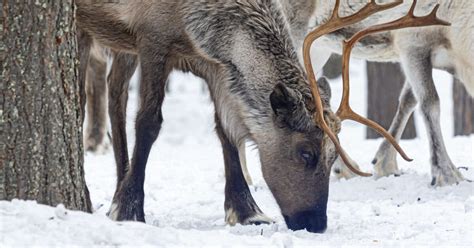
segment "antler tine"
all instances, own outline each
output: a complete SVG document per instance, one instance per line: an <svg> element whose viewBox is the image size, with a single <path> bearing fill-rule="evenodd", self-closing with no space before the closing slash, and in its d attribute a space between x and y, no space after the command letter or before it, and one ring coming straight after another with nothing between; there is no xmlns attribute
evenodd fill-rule
<svg viewBox="0 0 474 248"><path fill-rule="evenodd" d="M377 4L375 0L373 0L356 13L346 17L340 17L339 14L340 0L336 0L335 6L330 20L326 23L308 34L304 41L303 48L303 59L310 83L311 91L315 102L316 110L314 118L320 125L320 126L333 142L339 154L348 168L356 174L364 177L372 176L372 174L362 172L358 170L352 165L345 152L342 148L336 136L328 126L324 119L322 102L310 57L310 51L312 43L322 35L336 31L346 26L357 23L378 12L393 8L403 3L403 0L399 0L395 2L381 5Z"/></svg>
<svg viewBox="0 0 474 248"><path fill-rule="evenodd" d="M382 127L376 123L355 113L350 107L349 102L349 93L350 89L349 84L349 69L350 55L354 46L358 41L367 36L379 32L400 29L404 28L437 25L451 25L447 22L442 20L437 17L437 12L439 8L439 4L434 8L430 14L422 17L415 17L414 12L417 2L416 0L414 1L407 15L397 20L390 22L373 26L361 31L357 33L348 41L344 42L343 55L343 96L337 115L343 120L350 119L365 125L375 130L386 138L395 148L406 161L413 161L405 153L393 137Z"/></svg>
<svg viewBox="0 0 474 248"><path fill-rule="evenodd" d="M339 15L340 4L340 0L336 0L334 9L333 10L331 18L332 19L340 18Z"/></svg>

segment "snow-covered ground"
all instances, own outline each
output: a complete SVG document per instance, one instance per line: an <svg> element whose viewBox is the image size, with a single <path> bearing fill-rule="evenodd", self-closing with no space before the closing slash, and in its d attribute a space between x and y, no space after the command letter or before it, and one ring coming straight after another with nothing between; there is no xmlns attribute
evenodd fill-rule
<svg viewBox="0 0 474 248"><path fill-rule="evenodd" d="M287 229L278 208L261 175L257 152L249 147L248 152L249 169L255 184L251 187L254 198L265 213L277 221L272 225L228 227L224 221L224 175L222 153L217 137L214 132L213 107L207 95L202 93L202 81L188 74L174 73L171 78L171 93L167 95L164 106L165 122L159 138L152 150L147 167L147 175L145 185L145 204L146 224L138 223L112 222L105 215L110 205L115 188L115 169L112 150L102 155L87 154L85 161L86 178L94 207L94 214L88 214L66 210L61 206L54 208L23 201L0 202L0 247L31 246L99 245L118 246L270 246L281 247L304 246L413 246L474 246L474 203L473 184L465 182L455 186L436 188L430 186L429 150L423 124L418 117L418 129L420 138L409 141L402 141L401 144L415 161L411 163L398 159L403 176L378 179L368 178L357 178L350 180L331 180L328 208L328 230L323 234L315 234L304 231L293 232ZM436 71L435 75L442 102L442 124L448 150L455 165L469 167L469 171L462 172L467 178L474 179L474 137L452 138L452 122L451 79L447 73ZM356 159L365 171L372 171L370 163L381 140L364 140L365 128L355 123L345 123L340 137L346 150ZM357 112L364 114L366 107L364 63L357 62L352 69L352 103ZM129 151L133 148L134 136L133 125L137 102L136 89L130 96L128 123ZM341 89L339 80L333 80L332 85L334 98L333 106L337 104Z"/></svg>

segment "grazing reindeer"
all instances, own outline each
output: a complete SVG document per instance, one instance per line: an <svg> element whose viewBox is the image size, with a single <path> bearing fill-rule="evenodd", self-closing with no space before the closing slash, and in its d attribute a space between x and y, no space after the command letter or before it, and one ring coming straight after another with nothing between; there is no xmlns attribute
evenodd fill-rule
<svg viewBox="0 0 474 248"><path fill-rule="evenodd" d="M310 90L303 70L299 62L286 20L278 2L270 0L220 1L124 1L118 4L78 1L78 25L82 30L80 37L80 51L84 62L93 40L118 53L113 63L124 63L131 60L128 53L137 55L141 64L140 107L136 122L136 143L131 164L128 165L125 135L116 135L114 127L125 122L114 123L114 119L124 115L123 101L109 93L109 104L116 103L119 110L111 115L114 148L117 165L118 185L109 215L115 220L144 220L143 204L144 196L143 187L146 163L151 146L157 137L163 120L161 112L165 83L172 68L192 72L206 80L216 109L216 130L223 147L226 179L225 199L226 221L231 224L266 223L272 221L262 213L252 197L242 173L237 149L245 139L253 140L259 149L264 177L277 201L289 227L295 230L304 228L312 232L324 232L327 223L326 210L330 169L336 157L333 145L315 124L311 117L313 107ZM120 74L113 72L109 75L110 88L123 93L124 80L117 82L110 78ZM338 121L326 105L326 117L335 131L338 131ZM327 104L330 93L328 84L322 83L321 88ZM125 134L124 128L116 133ZM125 59L116 58L123 53Z"/></svg>
<svg viewBox="0 0 474 248"><path fill-rule="evenodd" d="M313 232L323 232L327 224L326 210L330 169L337 156L335 148L339 150L341 157L348 162L333 134L340 131L340 120L329 108L330 88L325 80L320 81L319 87L310 87L296 55L296 48L290 34L289 26L281 4L273 0L171 2L151 1L126 1L119 4L91 3L85 0L78 2L78 25L83 31L79 37L81 61L87 61L91 44L94 40L124 55L124 60L115 59L114 63L135 61L128 66L135 68L137 59L123 53L137 54L141 64L142 79L140 91L141 103L136 123L136 143L131 164L128 166L128 154L126 150L125 130L117 127L119 135L112 134L117 165L117 187L110 214L113 219L145 221L143 211L145 166L151 146L157 137L163 120L161 112L165 83L170 72L173 68L192 72L207 81L216 111L216 130L223 146L226 176L225 205L227 222L247 224L267 222L271 221L260 210L253 199L243 176L237 149L246 138L255 142L259 149L264 177L279 206L289 228L294 230L303 229ZM387 9L393 5L379 5L372 2L368 12L355 14L357 20L361 20L374 13ZM115 83L113 76L121 74L112 72L109 77L110 87L123 92L124 79L128 77L122 74ZM111 102L118 104L117 118L123 117L125 97L120 97L111 93ZM80 79L84 79L86 65L81 65ZM125 121L116 123L112 116L112 129ZM296 37L303 32L292 31Z"/></svg>
<svg viewBox="0 0 474 248"><path fill-rule="evenodd" d="M398 30L377 34L363 40L354 50L355 55L362 58L378 61L400 61L406 75L407 80L401 94L398 110L389 131L399 141L410 115L419 101L421 109L427 128L431 151L431 163L432 185L441 186L460 182L464 179L449 157L441 134L439 98L433 83L432 68L439 68L452 73L462 81L471 95L474 95L474 61L472 57L474 53L474 2L469 0L419 0L415 13L419 15L428 12L439 1L439 16L445 20L451 22L451 26L435 26L427 28ZM315 43L313 47L314 57L318 55L321 62L316 65L320 67L329 56L331 51L341 52L341 41L353 35L358 31L384 20L392 20L400 16L409 8L412 1L407 2L392 10L373 16L366 21L341 29L322 38ZM385 140L380 147L374 159L375 171L378 176L384 176L400 173L397 166L395 149ZM323 24L330 17L335 1L307 0L306 7L315 6L313 14L309 17L311 25L317 27ZM343 0L339 12L343 16L362 8L367 1L357 1ZM383 2L397 2L385 0ZM415 0L413 6L417 4Z"/></svg>

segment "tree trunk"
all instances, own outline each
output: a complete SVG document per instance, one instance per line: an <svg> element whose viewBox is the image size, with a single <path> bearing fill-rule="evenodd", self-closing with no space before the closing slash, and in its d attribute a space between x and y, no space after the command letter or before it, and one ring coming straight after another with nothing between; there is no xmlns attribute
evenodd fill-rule
<svg viewBox="0 0 474 248"><path fill-rule="evenodd" d="M456 79L453 85L453 107L455 136L467 136L474 133L474 99L469 95L465 89L464 85Z"/></svg>
<svg viewBox="0 0 474 248"><path fill-rule="evenodd" d="M0 103L2 107L0 114L0 200L23 199L35 200L39 203L55 206L60 203L71 209L91 212L91 203L84 177L83 162L82 124L83 116L80 103L80 88L78 84L76 26L74 0L39 1L39 2L23 0L19 1L4 0L2 6L2 41L0 48L2 58Z"/></svg>
<svg viewBox="0 0 474 248"><path fill-rule="evenodd" d="M333 54L327 62L325 66L323 68L323 75L330 79L334 79L342 75L342 59L341 55L335 54Z"/></svg>
<svg viewBox="0 0 474 248"><path fill-rule="evenodd" d="M387 63L367 62L368 97L368 118L378 123L382 126L387 129L389 128L397 109L399 96L405 80L404 74L399 65L400 64ZM409 120L402 136L402 139L412 139L417 137L413 114ZM381 137L378 133L367 127L367 133L366 137L369 139L373 139Z"/></svg>

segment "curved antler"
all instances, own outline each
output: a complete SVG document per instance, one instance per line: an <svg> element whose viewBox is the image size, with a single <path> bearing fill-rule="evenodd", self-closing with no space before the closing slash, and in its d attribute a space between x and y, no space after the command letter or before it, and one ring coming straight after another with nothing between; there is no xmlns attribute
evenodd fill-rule
<svg viewBox="0 0 474 248"><path fill-rule="evenodd" d="M337 114L341 120L349 119L365 125L373 129L386 138L394 147L406 161L413 161L406 154L391 134L386 131L385 129L375 122L359 115L352 110L349 104L349 93L350 89L349 78L349 65L351 52L356 43L363 38L375 33L405 28L435 25L450 25L450 24L437 18L437 12L439 8L439 4L435 7L431 13L426 16L420 17L415 17L414 12L417 2L418 1L414 0L409 12L403 17L397 20L391 22L373 26L358 32L347 41L344 41L343 50L343 97L339 108Z"/></svg>
<svg viewBox="0 0 474 248"><path fill-rule="evenodd" d="M447 22L437 18L437 12L440 6L437 4L431 13L422 17L417 17L413 14L418 1L414 0L412 5L406 16L394 21L370 27L357 33L348 41L344 41L343 62L343 97L339 108L336 114L343 120L350 119L370 127L374 129L386 138L395 148L406 161L413 161L404 152L393 137L382 127L376 123L355 113L350 107L349 102L349 94L350 90L349 79L349 65L351 52L355 44L361 39L369 35L380 32L411 27L416 27L436 25L451 25ZM348 17L340 18L338 13L340 5L340 0L336 0L336 4L330 20L325 24L310 33L306 38L303 47L303 52L305 67L307 71L312 93L316 107L315 119L334 143L339 154L348 168L358 175L365 176L371 176L371 174L362 172L354 168L340 144L336 136L328 126L324 119L322 103L310 58L310 52L311 44L318 38L325 34L330 33L362 20L374 13L398 6L403 0L395 2L390 4L380 5L373 0L358 12Z"/></svg>
<svg viewBox="0 0 474 248"><path fill-rule="evenodd" d="M336 136L328 126L324 119L322 102L318 87L317 82L310 57L310 51L312 43L321 36L339 30L346 26L354 24L363 20L375 13L389 9L399 5L404 2L403 0L399 0L393 3L386 4L382 5L378 4L373 0L356 13L346 17L340 17L339 14L340 0L337 0L331 17L329 21L308 34L304 41L303 48L303 55L304 63L308 76L312 93L315 103L316 108L315 117L314 115L316 121L333 142L340 156L348 168L356 174L365 177L372 176L372 174L361 172L352 165L345 152L341 146Z"/></svg>

